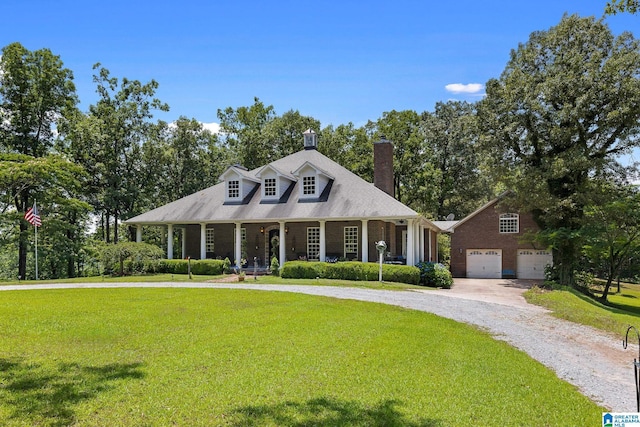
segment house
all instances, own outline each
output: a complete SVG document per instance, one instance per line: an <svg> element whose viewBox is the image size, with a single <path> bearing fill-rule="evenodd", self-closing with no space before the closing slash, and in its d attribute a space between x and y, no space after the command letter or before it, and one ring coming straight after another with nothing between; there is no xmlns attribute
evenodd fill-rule
<svg viewBox="0 0 640 427"><path fill-rule="evenodd" d="M450 264L451 272L454 277L483 278L501 278L544 279L545 266L552 264L552 253L545 248L536 247L525 235L540 231L531 214L511 211L499 203L505 195L503 194L461 220L448 223L437 222L441 229L451 233L451 257Z"/></svg>
<svg viewBox="0 0 640 427"><path fill-rule="evenodd" d="M358 260L367 262L379 260L376 241L387 242L385 260L413 265L422 260L436 261L437 255L437 233L441 230L431 222L393 197L393 144L384 138L374 144L375 185L364 180L317 151L317 135L309 129L304 135L304 149L254 170L248 170L238 165L230 166L221 176L218 184L130 219L125 224L137 227L137 241L141 241L143 226L158 226L166 228L167 258L173 258L174 232L180 230L181 256L197 259L223 259L227 257L238 264L245 259L248 265L268 266L274 254L282 265L289 260L307 260L334 261L339 259Z"/></svg>

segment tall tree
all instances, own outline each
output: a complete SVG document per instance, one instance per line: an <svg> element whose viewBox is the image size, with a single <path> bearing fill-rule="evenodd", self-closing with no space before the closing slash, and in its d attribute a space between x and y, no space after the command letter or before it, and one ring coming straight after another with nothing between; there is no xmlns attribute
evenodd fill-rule
<svg viewBox="0 0 640 427"><path fill-rule="evenodd" d="M615 156L627 153L639 144L640 117L640 53L638 41L628 32L616 37L602 21L574 16L563 16L560 23L551 29L532 33L528 42L511 52L510 60L499 79L491 79L486 86L487 97L479 104L480 122L483 126L483 145L492 156L494 169L506 187L515 190L521 207L532 212L536 221L550 239L546 243L552 245L557 278L562 284L573 285L573 273L580 250L577 238L585 208L589 203L595 180L620 169Z"/></svg>
<svg viewBox="0 0 640 427"><path fill-rule="evenodd" d="M54 128L59 118L68 114L75 109L77 102L72 72L64 67L60 58L47 49L29 51L19 43L13 43L3 48L0 60L0 152L21 154L36 159L50 154L54 139ZM10 199L3 201L23 214L33 203L33 183L26 183L10 195ZM27 223L23 220L19 220L20 235L18 253L18 267L19 277L24 278L26 274L27 246Z"/></svg>
<svg viewBox="0 0 640 427"><path fill-rule="evenodd" d="M618 277L623 264L631 255L638 255L640 251L640 195L634 187L621 187L617 185L605 186L606 191L591 205L585 208L585 223L581 232L585 240L584 253L593 261L602 263L605 267L606 283L600 299L605 303L614 278Z"/></svg>
<svg viewBox="0 0 640 427"><path fill-rule="evenodd" d="M394 187L396 199L412 207L424 197L419 191L422 180L415 177L416 173L424 173L423 166L428 166L425 161L424 140L420 132L420 115L414 111L410 110L398 111L393 110L385 113L376 121L378 137L384 136L394 144ZM420 164L420 168L415 167Z"/></svg>
<svg viewBox="0 0 640 427"><path fill-rule="evenodd" d="M373 182L373 147L372 140L366 127L356 128L353 123L339 125L335 129L331 124L320 131L318 138L318 147L319 151L349 170L369 182ZM375 125L370 121L369 128Z"/></svg>
<svg viewBox="0 0 640 427"><path fill-rule="evenodd" d="M445 103L437 102L434 113L424 112L421 125L429 155L429 161L436 170L431 174L432 184L432 198L433 205L424 207L424 211L433 213L435 218L442 219L451 214L458 218L464 217L488 200L492 193L487 177L482 168L481 155L478 149L478 126L475 105L466 102L450 101Z"/></svg>
<svg viewBox="0 0 640 427"><path fill-rule="evenodd" d="M168 111L169 106L154 97L159 84L154 80L144 84L137 80L119 79L111 76L109 70L96 63L93 68L98 70L93 79L97 86L98 102L90 106L88 115L81 116L73 126L75 130L71 136L74 156L76 160L87 166L91 173L95 174L94 183L97 195L93 202L97 212L101 213L104 220L105 241L111 242L110 223L113 218L113 242L118 243L118 222L133 214L140 194L139 182L142 178L142 156L141 145L150 135L156 124L151 121L154 110Z"/></svg>
<svg viewBox="0 0 640 427"><path fill-rule="evenodd" d="M255 96L253 105L249 107L227 108L223 110L219 109L217 114L220 121L220 128L224 143L232 150L238 162L248 169L253 169L268 163L272 147L269 146L264 134L266 125L275 118L275 113L273 105L266 106Z"/></svg>

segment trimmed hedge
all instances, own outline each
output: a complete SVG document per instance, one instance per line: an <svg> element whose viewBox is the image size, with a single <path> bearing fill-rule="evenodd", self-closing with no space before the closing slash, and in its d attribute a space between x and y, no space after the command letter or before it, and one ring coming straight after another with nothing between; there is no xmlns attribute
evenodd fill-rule
<svg viewBox="0 0 640 427"><path fill-rule="evenodd" d="M345 262L330 263L322 262L294 261L288 261L280 269L281 278L301 278L312 279L319 278L349 280L357 281L362 280L369 280L374 281L378 279L379 275L379 263ZM393 282L397 282L418 285L420 281L420 272L417 267L400 265L383 264L383 280Z"/></svg>
<svg viewBox="0 0 640 427"><path fill-rule="evenodd" d="M179 259L173 260L161 259L157 260L134 261L130 260L124 262L124 274L158 273L181 274L188 274L188 260ZM223 260L191 260L191 273L198 275L218 275L223 274L224 264Z"/></svg>

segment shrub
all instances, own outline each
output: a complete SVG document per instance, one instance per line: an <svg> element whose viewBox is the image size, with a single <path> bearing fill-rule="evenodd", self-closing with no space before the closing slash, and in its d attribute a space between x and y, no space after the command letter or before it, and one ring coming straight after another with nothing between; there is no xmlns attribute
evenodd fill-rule
<svg viewBox="0 0 640 427"><path fill-rule="evenodd" d="M150 244L131 242L119 242L121 243L102 246L99 250L99 256L104 269L104 274L111 274L115 273L121 275L127 273L142 272L145 270L144 263L150 260L158 259L163 256L162 250L158 247Z"/></svg>
<svg viewBox="0 0 640 427"><path fill-rule="evenodd" d="M279 276L280 272L280 266L277 257L272 257L270 267L271 273L275 276Z"/></svg>
<svg viewBox="0 0 640 427"><path fill-rule="evenodd" d="M449 289L453 285L453 280L450 272L443 264L437 263L422 262L417 265L420 271L420 285L434 287Z"/></svg>
<svg viewBox="0 0 640 427"><path fill-rule="evenodd" d="M318 278L349 280L357 281L362 280L377 280L379 275L379 264L375 263L364 263L355 261L331 263L298 261L289 261L281 268L281 274L283 278L305 278L309 279ZM418 268L411 266L383 264L383 280L418 285L420 280L420 272Z"/></svg>
<svg viewBox="0 0 640 427"><path fill-rule="evenodd" d="M224 261L220 260L212 260L207 259L203 260L191 260L191 270L192 274L203 275L219 275L223 273L224 269Z"/></svg>
<svg viewBox="0 0 640 427"><path fill-rule="evenodd" d="M318 268L320 263L315 262L297 261L287 261L280 269L281 277L286 278L299 278L314 279L318 277L323 277L323 273L322 273L320 268Z"/></svg>
<svg viewBox="0 0 640 427"><path fill-rule="evenodd" d="M226 274L230 274L232 271L231 266L231 262L228 257L226 257L223 262L223 272Z"/></svg>

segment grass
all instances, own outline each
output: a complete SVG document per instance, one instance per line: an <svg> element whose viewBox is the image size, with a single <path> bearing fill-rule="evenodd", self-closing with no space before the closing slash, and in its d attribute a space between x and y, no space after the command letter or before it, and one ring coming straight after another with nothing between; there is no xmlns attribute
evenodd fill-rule
<svg viewBox="0 0 640 427"><path fill-rule="evenodd" d="M356 426L555 425L572 426L597 425L603 410L528 356L474 328L429 314L385 305L296 294L228 289L83 289L0 292L0 424L11 426L106 426L166 426L274 426L279 425Z"/></svg>
<svg viewBox="0 0 640 427"><path fill-rule="evenodd" d="M626 329L630 324L640 328L640 285L622 284L620 293L609 293L607 306L573 289L567 289L550 291L538 288L534 288L523 294L528 302L548 308L554 316L609 332L624 336ZM616 287L610 290L615 291Z"/></svg>
<svg viewBox="0 0 640 427"><path fill-rule="evenodd" d="M104 276L82 277L68 279L11 281L0 281L0 285L24 285L56 283L113 283L132 282L137 283L150 282L208 282L227 281L231 279L235 281L235 276L227 275L207 276L209 275L192 275L191 279L185 274L149 274L147 275L125 276L121 277L115 276ZM332 286L351 287L391 290L425 289L425 287L417 286L403 283L391 282L367 281L356 281L325 279L286 279L274 276L257 276L256 280L252 275L247 275L245 279L245 283L272 284L297 285Z"/></svg>

